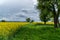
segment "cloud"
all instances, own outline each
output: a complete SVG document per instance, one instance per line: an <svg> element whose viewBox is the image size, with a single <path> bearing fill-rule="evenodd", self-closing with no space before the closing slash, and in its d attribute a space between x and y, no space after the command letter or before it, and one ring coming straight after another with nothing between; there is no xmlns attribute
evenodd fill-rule
<svg viewBox="0 0 60 40"><path fill-rule="evenodd" d="M37 0L33 0L34 5L36 5L37 4Z"/></svg>
<svg viewBox="0 0 60 40"><path fill-rule="evenodd" d="M0 5L3 5L5 1L6 0L0 0Z"/></svg>
<svg viewBox="0 0 60 40"><path fill-rule="evenodd" d="M1 4L0 2L0 19L8 19L10 21L25 21L27 17L30 17L32 19L37 20L35 21L39 20L37 11L34 9L34 3L36 2L35 0L33 4L33 0L0 0Z"/></svg>
<svg viewBox="0 0 60 40"><path fill-rule="evenodd" d="M9 21L9 19L4 17L2 18L0 18L0 21L3 20Z"/></svg>

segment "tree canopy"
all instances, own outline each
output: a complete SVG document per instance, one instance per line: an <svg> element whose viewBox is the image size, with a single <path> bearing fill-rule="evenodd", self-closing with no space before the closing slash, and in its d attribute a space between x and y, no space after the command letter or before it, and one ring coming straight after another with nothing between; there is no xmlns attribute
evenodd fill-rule
<svg viewBox="0 0 60 40"><path fill-rule="evenodd" d="M54 27L57 28L59 26L57 25L59 21L58 20L59 15L60 11L60 0L37 0L38 2L37 10L38 8L39 12L40 10L43 15L42 11L45 12L43 10L47 9L48 14L47 12L48 15L51 11L51 14L53 14L54 22Z"/></svg>

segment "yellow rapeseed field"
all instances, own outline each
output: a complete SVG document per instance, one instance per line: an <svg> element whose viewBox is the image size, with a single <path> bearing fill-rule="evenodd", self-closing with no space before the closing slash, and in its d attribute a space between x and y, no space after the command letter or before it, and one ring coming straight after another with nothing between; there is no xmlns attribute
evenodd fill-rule
<svg viewBox="0 0 60 40"><path fill-rule="evenodd" d="M33 24L35 24L39 23L40 24L44 24L44 22L33 22ZM46 24L54 24L54 22L46 22Z"/></svg>
<svg viewBox="0 0 60 40"><path fill-rule="evenodd" d="M15 30L23 25L29 24L26 22L0 22L0 35L2 36L6 36L10 34L15 31Z"/></svg>
<svg viewBox="0 0 60 40"><path fill-rule="evenodd" d="M26 22L0 22L0 35L5 37L6 36L10 35L12 32L16 31L17 28L18 30L18 28L30 23ZM52 22L48 22L45 24L55 24ZM44 24L44 22L40 22L38 23ZM33 24L34 24L39 22L33 22Z"/></svg>

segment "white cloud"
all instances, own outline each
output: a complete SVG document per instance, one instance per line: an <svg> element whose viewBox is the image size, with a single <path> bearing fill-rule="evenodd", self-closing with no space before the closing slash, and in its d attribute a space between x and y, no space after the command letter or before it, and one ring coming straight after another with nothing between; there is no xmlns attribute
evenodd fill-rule
<svg viewBox="0 0 60 40"><path fill-rule="evenodd" d="M5 1L6 0L0 0L0 5L3 5Z"/></svg>
<svg viewBox="0 0 60 40"><path fill-rule="evenodd" d="M0 17L0 21L3 20L9 21L8 20L10 19L3 17L1 19Z"/></svg>
<svg viewBox="0 0 60 40"><path fill-rule="evenodd" d="M33 0L34 5L36 5L37 4L37 0Z"/></svg>

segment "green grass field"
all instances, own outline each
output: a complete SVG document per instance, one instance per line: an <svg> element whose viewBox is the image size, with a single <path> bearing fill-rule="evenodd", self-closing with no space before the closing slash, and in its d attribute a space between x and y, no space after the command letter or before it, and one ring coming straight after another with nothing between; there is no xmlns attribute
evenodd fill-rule
<svg viewBox="0 0 60 40"><path fill-rule="evenodd" d="M14 34L14 36L13 34L10 38L10 40L60 40L60 28L58 29L53 28L53 25L27 25L25 26L24 26L17 30Z"/></svg>
<svg viewBox="0 0 60 40"><path fill-rule="evenodd" d="M51 24L52 25L48 24L46 25L40 24L42 25L33 24L29 24L22 26L18 26L18 28L16 28L15 32L14 29L10 31L8 31L12 33L9 33L9 35L6 34L6 36L4 36L5 34L3 35L0 34L0 40L60 40L60 28L56 28L52 27L55 25ZM1 29L1 31L2 31L2 30Z"/></svg>

